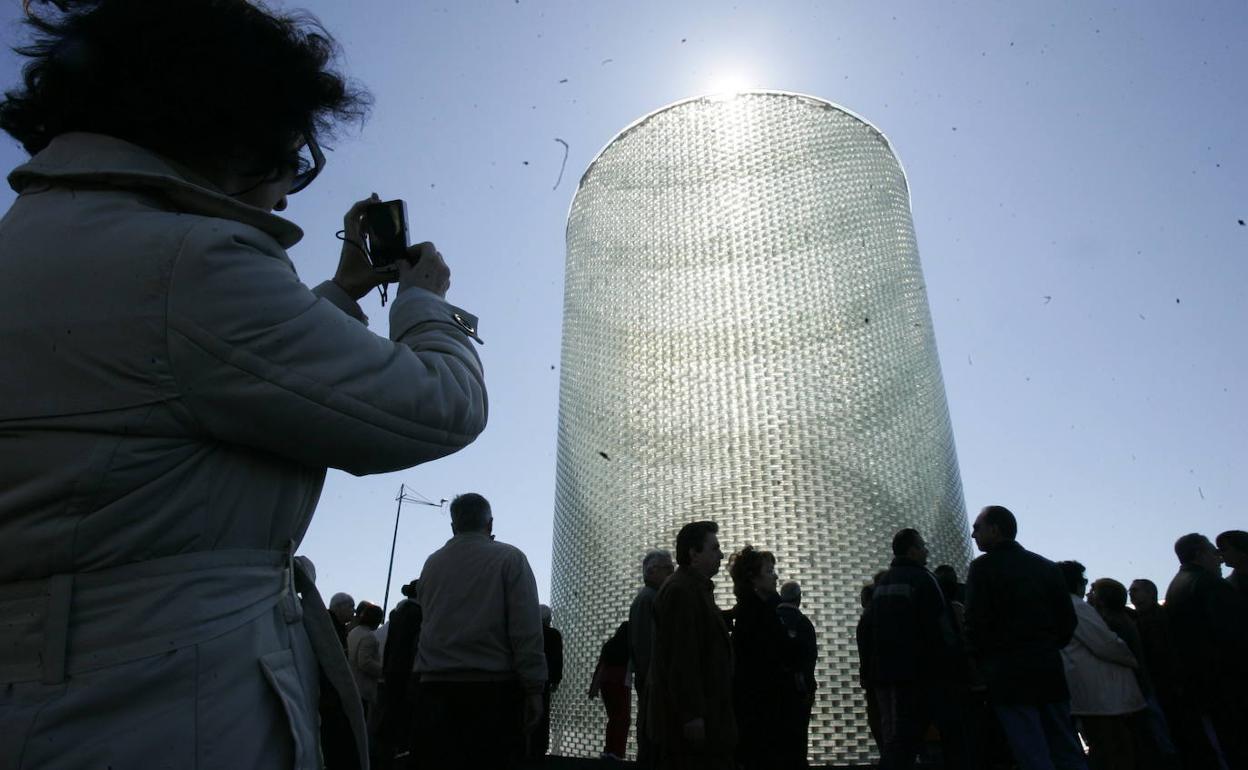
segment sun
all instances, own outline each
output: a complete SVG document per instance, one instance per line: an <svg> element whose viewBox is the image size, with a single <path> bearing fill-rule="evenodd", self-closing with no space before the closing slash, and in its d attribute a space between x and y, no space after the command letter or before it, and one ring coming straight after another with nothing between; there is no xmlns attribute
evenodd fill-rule
<svg viewBox="0 0 1248 770"><path fill-rule="evenodd" d="M714 73L708 83L708 92L713 95L729 95L758 88L756 79L744 71L726 69Z"/></svg>

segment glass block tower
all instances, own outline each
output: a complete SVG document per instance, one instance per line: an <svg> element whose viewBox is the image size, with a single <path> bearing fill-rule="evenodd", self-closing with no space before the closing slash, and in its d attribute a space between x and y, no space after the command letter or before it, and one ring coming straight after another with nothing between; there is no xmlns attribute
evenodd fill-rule
<svg viewBox="0 0 1248 770"><path fill-rule="evenodd" d="M813 98L774 91L683 101L643 118L618 135L584 173L569 215L558 441L552 604L566 643L566 685L554 699L552 752L593 757L603 750L604 709L583 694L601 645L622 621L641 582L640 559L649 547L673 548L677 530L689 520L715 519L726 554L748 543L775 552L780 576L803 584L803 608L819 631L818 694L811 725L811 760L820 763L860 763L872 754L854 642L861 585L891 560L890 537L902 526L917 526L932 546L932 564L953 563L962 573L970 559L967 521L939 362L914 235L906 178L886 139L875 127L841 107ZM720 606L733 606L726 566L716 580Z"/></svg>

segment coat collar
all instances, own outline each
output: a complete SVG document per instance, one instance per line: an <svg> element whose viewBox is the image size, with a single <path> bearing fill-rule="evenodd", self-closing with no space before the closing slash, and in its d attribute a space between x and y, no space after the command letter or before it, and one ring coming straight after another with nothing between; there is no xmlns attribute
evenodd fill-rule
<svg viewBox="0 0 1248 770"><path fill-rule="evenodd" d="M13 170L8 177L9 185L19 194L39 185L80 185L151 191L159 194L183 212L232 220L253 226L271 236L284 248L290 248L302 238L303 232L298 226L288 220L230 197L203 178L180 164L136 145L107 135L77 132L59 135L29 161Z"/></svg>

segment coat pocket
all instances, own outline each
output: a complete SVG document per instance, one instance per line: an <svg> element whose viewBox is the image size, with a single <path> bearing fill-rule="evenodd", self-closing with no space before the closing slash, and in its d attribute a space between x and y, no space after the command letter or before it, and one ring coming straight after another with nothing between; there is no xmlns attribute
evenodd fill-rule
<svg viewBox="0 0 1248 770"><path fill-rule="evenodd" d="M313 705L308 703L308 697L302 685L292 651L287 648L263 655L259 660L266 679L280 700L287 717L293 739L296 770L318 770L321 766L319 758L319 739L318 730L312 716Z"/></svg>

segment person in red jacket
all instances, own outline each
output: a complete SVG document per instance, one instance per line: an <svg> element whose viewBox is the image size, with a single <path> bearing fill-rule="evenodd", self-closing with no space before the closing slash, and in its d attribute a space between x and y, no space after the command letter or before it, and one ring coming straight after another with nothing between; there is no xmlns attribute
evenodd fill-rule
<svg viewBox="0 0 1248 770"><path fill-rule="evenodd" d="M601 759L624 760L630 725L631 688L629 682L629 622L625 620L602 646L587 697L593 699L600 695L608 717L604 748Z"/></svg>

